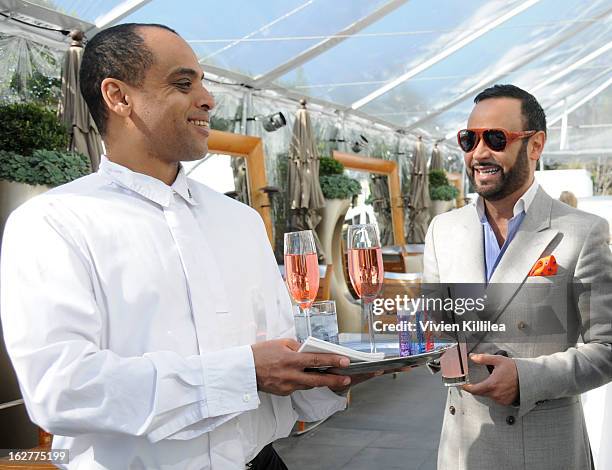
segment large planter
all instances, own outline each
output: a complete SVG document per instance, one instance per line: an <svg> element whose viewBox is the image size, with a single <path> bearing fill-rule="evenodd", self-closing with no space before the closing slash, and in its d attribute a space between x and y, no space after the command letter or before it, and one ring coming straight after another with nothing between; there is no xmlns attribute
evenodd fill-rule
<svg viewBox="0 0 612 470"><path fill-rule="evenodd" d="M0 241L1 239L5 224L11 212L31 198L47 191L51 188L45 185L30 185L4 180L0 180Z"/></svg>
<svg viewBox="0 0 612 470"><path fill-rule="evenodd" d="M432 218L440 214L447 212L451 210L455 207L456 201L454 200L447 201L443 200L432 200L430 208L429 207L430 214Z"/></svg>
<svg viewBox="0 0 612 470"><path fill-rule="evenodd" d="M322 211L322 219L317 228L317 232L327 259L327 264L332 264L332 272L330 280L330 296L336 303L339 332L361 332L361 311L359 303L353 301L347 286L343 268L342 231L345 216L350 206L350 199L326 199L326 204Z"/></svg>

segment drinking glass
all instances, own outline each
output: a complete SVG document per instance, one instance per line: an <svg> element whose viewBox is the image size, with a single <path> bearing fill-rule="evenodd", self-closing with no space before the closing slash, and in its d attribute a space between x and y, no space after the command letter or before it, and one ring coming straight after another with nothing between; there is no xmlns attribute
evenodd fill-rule
<svg viewBox="0 0 612 470"><path fill-rule="evenodd" d="M376 352L375 336L373 326L373 320L372 303L380 293L383 285L384 272L378 227L374 224L349 225L348 232L348 269L351 282L357 294L361 298L362 312L362 322L368 326L370 347L370 352Z"/></svg>
<svg viewBox="0 0 612 470"><path fill-rule="evenodd" d="M287 285L291 296L305 316L306 320L307 334L311 336L310 315L309 309L316 298L319 286L319 276L318 259L313 234L311 230L286 233L284 236L284 254L286 278Z"/></svg>
<svg viewBox="0 0 612 470"><path fill-rule="evenodd" d="M327 301L320 301L314 302L308 310L310 315L310 335L318 339L332 343L339 344L336 305L332 299ZM308 322L306 316L300 311L298 307L295 307L298 313L294 315L294 319L296 328L296 335L298 342L303 343L307 338Z"/></svg>
<svg viewBox="0 0 612 470"><path fill-rule="evenodd" d="M455 386L460 386L469 383L468 374L468 365L467 344L461 341L444 352L440 359L441 371L443 384L448 387Z"/></svg>

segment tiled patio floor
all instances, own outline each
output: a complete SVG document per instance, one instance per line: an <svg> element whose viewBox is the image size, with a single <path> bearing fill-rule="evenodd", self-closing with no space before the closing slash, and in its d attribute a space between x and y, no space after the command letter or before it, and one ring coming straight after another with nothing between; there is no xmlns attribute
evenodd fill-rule
<svg viewBox="0 0 612 470"><path fill-rule="evenodd" d="M355 387L352 393L352 403L348 410L337 414L305 435L283 439L275 443L275 447L291 470L315 469L320 470L388 470L392 469L413 470L435 470L438 445L446 393L439 375L432 376L422 367L408 373L399 374L395 380L392 376L383 376Z"/></svg>

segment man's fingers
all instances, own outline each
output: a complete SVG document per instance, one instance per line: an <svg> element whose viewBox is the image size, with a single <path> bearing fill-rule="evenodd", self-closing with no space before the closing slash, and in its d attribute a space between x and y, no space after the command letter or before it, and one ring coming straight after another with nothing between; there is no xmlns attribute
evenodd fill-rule
<svg viewBox="0 0 612 470"><path fill-rule="evenodd" d="M493 390L493 386L492 382L490 378L476 384L468 384L463 386L462 389L474 395L486 396Z"/></svg>
<svg viewBox="0 0 612 470"><path fill-rule="evenodd" d="M470 354L470 360L477 364L487 365L491 365L495 366L500 364L506 358L500 355L480 354Z"/></svg>
<svg viewBox="0 0 612 470"><path fill-rule="evenodd" d="M297 384L304 385L311 387L319 387L340 388L345 387L351 384L351 378L347 376L342 376L331 374L325 374L309 372L300 372L291 377L291 381Z"/></svg>
<svg viewBox="0 0 612 470"><path fill-rule="evenodd" d="M308 367L312 368L323 367L348 367L350 362L348 358L344 356L334 354L318 353L299 353L296 355L297 363L305 368Z"/></svg>

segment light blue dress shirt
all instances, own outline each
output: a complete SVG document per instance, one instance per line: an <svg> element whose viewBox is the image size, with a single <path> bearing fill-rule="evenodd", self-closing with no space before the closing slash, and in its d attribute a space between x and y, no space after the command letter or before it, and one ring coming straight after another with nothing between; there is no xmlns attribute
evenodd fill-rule
<svg viewBox="0 0 612 470"><path fill-rule="evenodd" d="M517 233L529 207L534 198L537 191L538 185L534 178L534 181L530 187L517 202L513 209L513 216L508 222L508 231L506 239L502 246L500 247L494 232L490 224L486 214L483 198L479 196L476 201L476 207L480 221L483 227L485 268L487 284L489 282L509 245L512 241Z"/></svg>

